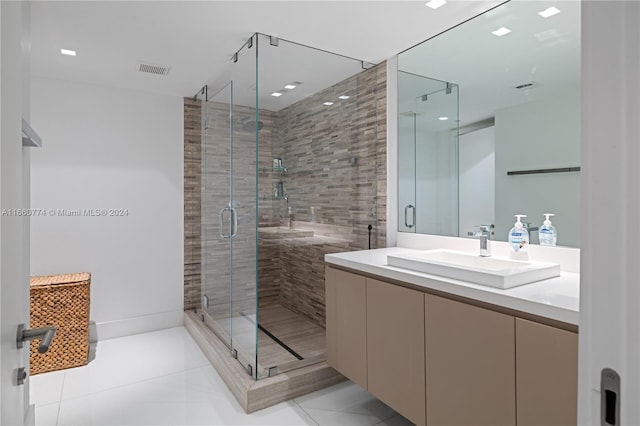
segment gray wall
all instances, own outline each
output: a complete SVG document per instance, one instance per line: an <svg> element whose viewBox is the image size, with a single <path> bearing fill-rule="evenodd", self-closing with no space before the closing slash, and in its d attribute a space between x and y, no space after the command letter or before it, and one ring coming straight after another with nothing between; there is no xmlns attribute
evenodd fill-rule
<svg viewBox="0 0 640 426"><path fill-rule="evenodd" d="M558 246L580 247L580 172L507 176L508 171L580 166L580 97L578 92L560 94L556 99L543 102L533 102L496 111L495 120L495 174L496 196L495 206L496 220L496 239L506 241L508 232L515 221L514 214L527 214L525 221L539 227L544 220L543 213L556 213L553 222L558 231ZM536 233L532 242L538 243Z"/></svg>

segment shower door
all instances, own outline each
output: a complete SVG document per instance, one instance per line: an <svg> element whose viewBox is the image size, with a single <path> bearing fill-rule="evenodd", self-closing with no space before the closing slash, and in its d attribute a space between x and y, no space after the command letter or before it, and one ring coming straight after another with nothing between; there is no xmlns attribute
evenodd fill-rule
<svg viewBox="0 0 640 426"><path fill-rule="evenodd" d="M257 379L257 355L258 333L257 310L257 217L258 189L257 185L258 120L256 89L257 81L257 44L254 36L237 54L237 60L233 62L231 69L232 90L231 97L231 141L229 167L230 184L229 201L230 216L229 223L231 254L231 343L232 351L251 376Z"/></svg>
<svg viewBox="0 0 640 426"><path fill-rule="evenodd" d="M257 135L253 123L257 123L256 109L235 91L236 87L250 86L242 80L248 74L236 69L229 84L203 102L202 115L203 130L202 159L202 288L202 305L205 323L228 345L232 353L252 377L256 378L257 338L257 235L256 206L257 202L256 165ZM246 61L243 66L251 66L250 54Z"/></svg>
<svg viewBox="0 0 640 426"><path fill-rule="evenodd" d="M207 96L206 89L202 101L201 190L201 242L202 246L201 269L201 281L202 307L205 323L231 348L232 307L231 264L231 212L229 204L231 183L230 168L232 136L231 132L232 96L232 84L230 83L213 96Z"/></svg>

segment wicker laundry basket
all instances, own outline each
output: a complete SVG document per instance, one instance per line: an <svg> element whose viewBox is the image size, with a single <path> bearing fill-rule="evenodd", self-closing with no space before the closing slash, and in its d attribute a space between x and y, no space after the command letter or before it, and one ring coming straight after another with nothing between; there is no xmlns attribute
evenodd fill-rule
<svg viewBox="0 0 640 426"><path fill-rule="evenodd" d="M87 364L89 351L89 321L90 289L91 273L78 273L58 275L34 276L30 278L30 329L53 325L57 328L56 334L48 351L43 354L38 353L37 348L41 341L37 340L31 342L30 360L30 375L79 366Z"/></svg>

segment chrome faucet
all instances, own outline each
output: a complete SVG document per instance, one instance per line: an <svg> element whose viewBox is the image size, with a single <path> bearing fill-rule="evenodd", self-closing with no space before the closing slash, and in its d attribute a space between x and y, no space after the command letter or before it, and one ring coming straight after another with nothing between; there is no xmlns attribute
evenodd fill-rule
<svg viewBox="0 0 640 426"><path fill-rule="evenodd" d="M288 207L287 210L288 210L287 217L288 227L289 229L293 229L293 225L294 215L292 211L292 207Z"/></svg>
<svg viewBox="0 0 640 426"><path fill-rule="evenodd" d="M480 256L485 257L490 257L491 255L490 244L491 228L494 226L490 225L480 225L479 228L480 232L478 236L480 243Z"/></svg>

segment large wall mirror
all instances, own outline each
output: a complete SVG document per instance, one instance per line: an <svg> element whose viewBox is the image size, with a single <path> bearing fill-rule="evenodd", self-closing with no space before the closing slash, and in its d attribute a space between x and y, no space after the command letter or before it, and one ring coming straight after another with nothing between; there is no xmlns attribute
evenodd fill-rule
<svg viewBox="0 0 640 426"><path fill-rule="evenodd" d="M558 246L580 247L580 1L534 1L512 0L400 54L398 58L399 188L399 231L463 237L473 236L481 225L494 225L492 239L505 241L517 214L526 214L532 243L538 243L538 229L544 220L543 213L554 213L553 224L558 229Z"/></svg>

